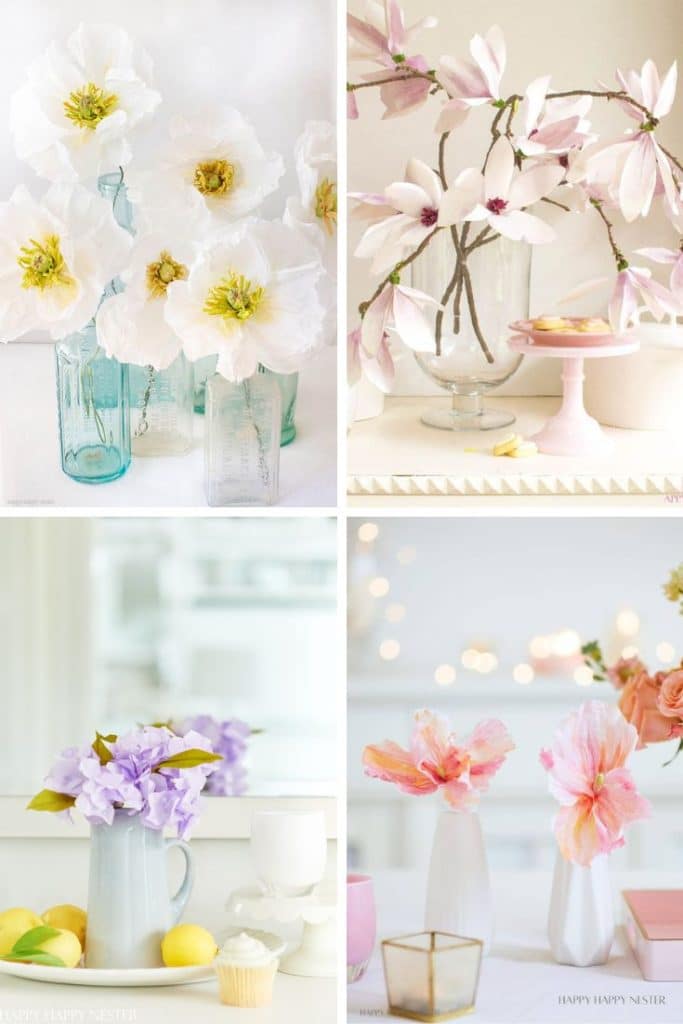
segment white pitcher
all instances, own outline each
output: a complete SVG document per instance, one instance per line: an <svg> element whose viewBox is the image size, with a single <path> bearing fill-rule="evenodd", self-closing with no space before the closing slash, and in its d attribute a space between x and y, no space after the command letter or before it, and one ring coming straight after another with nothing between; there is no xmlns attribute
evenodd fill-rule
<svg viewBox="0 0 683 1024"><path fill-rule="evenodd" d="M606 964L614 939L614 914L607 855L596 856L589 865L584 867L568 861L558 852L555 868L548 922L548 936L553 957L558 963L581 967Z"/></svg>
<svg viewBox="0 0 683 1024"><path fill-rule="evenodd" d="M446 810L440 813L433 842L428 881L425 920L425 931L443 931L483 941L485 954L490 949L493 932L493 910L487 861L480 821L477 813Z"/></svg>
<svg viewBox="0 0 683 1024"><path fill-rule="evenodd" d="M112 825L91 825L86 962L87 968L145 968L162 966L161 943L166 932L178 922L192 889L193 875L190 847L180 839L164 839L162 832L144 826L138 815L130 816L124 811L117 811ZM169 895L167 868L167 851L175 845L183 851L186 864L185 876L179 890L173 898Z"/></svg>

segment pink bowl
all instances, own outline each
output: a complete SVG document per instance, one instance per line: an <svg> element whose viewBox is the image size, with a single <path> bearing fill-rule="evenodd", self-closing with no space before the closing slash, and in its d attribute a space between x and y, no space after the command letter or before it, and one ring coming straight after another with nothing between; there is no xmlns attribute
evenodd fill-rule
<svg viewBox="0 0 683 1024"><path fill-rule="evenodd" d="M373 952L376 940L376 914L373 882L370 876L350 873L347 877L347 964L349 981L356 981L364 974Z"/></svg>

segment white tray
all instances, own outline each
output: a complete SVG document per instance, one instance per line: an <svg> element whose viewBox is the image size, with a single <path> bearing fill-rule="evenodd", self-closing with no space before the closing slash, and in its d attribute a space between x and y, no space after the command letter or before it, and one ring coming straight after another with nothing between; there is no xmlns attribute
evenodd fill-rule
<svg viewBox="0 0 683 1024"><path fill-rule="evenodd" d="M28 963L0 961L0 974L5 974L28 980L60 984L101 987L154 987L193 984L207 981L214 976L213 966L168 968L164 967L144 969L89 969L85 967L70 968L54 967Z"/></svg>

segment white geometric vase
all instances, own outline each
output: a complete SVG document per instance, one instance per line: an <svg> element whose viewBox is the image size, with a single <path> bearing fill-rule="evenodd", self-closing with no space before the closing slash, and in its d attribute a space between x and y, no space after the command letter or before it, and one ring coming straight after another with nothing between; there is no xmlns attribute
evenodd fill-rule
<svg viewBox="0 0 683 1024"><path fill-rule="evenodd" d="M553 957L558 963L581 967L605 964L609 957L614 937L614 914L607 855L598 855L586 868L568 861L558 852L555 867L548 922L548 936Z"/></svg>
<svg viewBox="0 0 683 1024"><path fill-rule="evenodd" d="M487 861L480 821L477 813L445 810L440 813L433 842L428 879L425 921L425 931L442 931L482 941L485 954L489 951L493 934L493 909Z"/></svg>

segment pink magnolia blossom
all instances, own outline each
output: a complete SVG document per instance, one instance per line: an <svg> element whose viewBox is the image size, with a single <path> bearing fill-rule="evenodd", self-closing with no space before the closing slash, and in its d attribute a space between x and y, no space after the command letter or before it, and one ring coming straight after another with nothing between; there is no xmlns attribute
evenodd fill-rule
<svg viewBox="0 0 683 1024"><path fill-rule="evenodd" d="M515 141L515 145L525 156L566 155L569 150L586 145L596 137L591 134L591 126L586 117L591 108L592 100L591 96L546 99L551 77L546 76L533 80L526 90L521 112L523 116L524 132Z"/></svg>
<svg viewBox="0 0 683 1024"><path fill-rule="evenodd" d="M381 4L370 0L366 4L364 20L350 14L346 17L351 42L349 53L350 60L366 60L381 65L382 70L361 76L366 82L382 81L390 75L404 80L380 85L380 97L385 106L385 118L406 113L417 108L426 101L432 82L423 78L410 79L406 75L406 67L424 73L430 69L423 55L407 56L406 46L421 29L434 27L438 23L436 18L426 17L406 28L404 13L396 0L386 0ZM354 118L358 116L355 100L350 108L350 116Z"/></svg>
<svg viewBox="0 0 683 1024"><path fill-rule="evenodd" d="M638 794L633 778L625 764L639 741L635 726L629 724L618 709L601 701L588 701L568 717L557 732L552 747L541 751L540 759L549 776L549 790L562 806L553 826L563 858L587 867L596 856L609 853L625 844L624 831L628 824L649 816L651 810L649 802Z"/></svg>
<svg viewBox="0 0 683 1024"><path fill-rule="evenodd" d="M673 295L662 285L653 279L649 269L628 266L618 272L613 292L609 302L609 321L613 331L617 335L622 334L632 321L641 305L645 305L656 320L661 320L665 314L677 315L678 304Z"/></svg>
<svg viewBox="0 0 683 1024"><path fill-rule="evenodd" d="M537 244L552 241L555 236L554 230L540 218L530 213L525 209L553 190L564 177L563 167L551 164L536 164L522 171L516 170L512 145L502 136L492 148L484 174L473 168L462 172L443 195L438 222L440 226L447 226L464 221L485 221L493 231L514 240L522 240Z"/></svg>
<svg viewBox="0 0 683 1024"><path fill-rule="evenodd" d="M636 251L641 255L657 263L672 266L669 285L671 292L679 307L679 312L683 314L683 241L681 247L675 250L664 248L644 248Z"/></svg>
<svg viewBox="0 0 683 1024"><path fill-rule="evenodd" d="M396 784L401 791L416 795L423 795L442 789L445 800L456 810L468 810L476 806L480 793L486 790L488 783L501 767L507 755L515 746L503 723L496 720L483 721L477 725L471 736L458 743L446 719L427 710L415 712L415 723L409 751L391 741L367 746L363 753L363 763L366 775Z"/></svg>
<svg viewBox="0 0 683 1024"><path fill-rule="evenodd" d="M392 327L407 346L416 351L431 351L435 344L433 328L423 313L423 307L429 305L439 307L438 302L426 293L400 284L388 283L380 294L368 308L363 318L361 330L361 343L366 355L376 359L388 329Z"/></svg>
<svg viewBox="0 0 683 1024"><path fill-rule="evenodd" d="M500 86L506 63L506 47L501 29L494 25L483 37L477 34L471 39L469 47L472 61L446 56L441 59L437 77L449 97L442 109L435 129L441 133L450 131L463 122L472 108L486 103L499 101L501 97Z"/></svg>
<svg viewBox="0 0 683 1024"><path fill-rule="evenodd" d="M674 61L662 80L654 62L649 58L644 63L640 72L633 70L623 72L617 68L616 77L621 88L650 112L655 119L659 120L670 112L675 98L677 83L677 63ZM644 119L644 113L623 99L620 103L627 115L641 124Z"/></svg>
<svg viewBox="0 0 683 1024"><path fill-rule="evenodd" d="M360 193L352 193L350 197L359 201L358 215L374 221L366 230L355 252L356 257L373 258L372 273L383 273L392 267L411 250L417 247L435 228L443 192L438 175L419 159L412 159L408 162L404 181L390 184L381 195Z"/></svg>
<svg viewBox="0 0 683 1024"><path fill-rule="evenodd" d="M369 356L362 347L361 340L361 328L359 327L349 333L347 341L347 379L350 387L358 383L363 375L372 383L381 390L385 392L389 390L393 382L395 374L395 368L388 342L388 335L384 335L374 356Z"/></svg>

